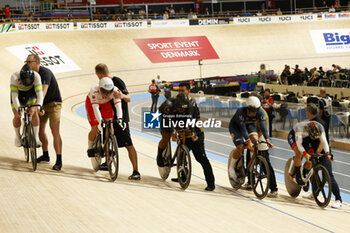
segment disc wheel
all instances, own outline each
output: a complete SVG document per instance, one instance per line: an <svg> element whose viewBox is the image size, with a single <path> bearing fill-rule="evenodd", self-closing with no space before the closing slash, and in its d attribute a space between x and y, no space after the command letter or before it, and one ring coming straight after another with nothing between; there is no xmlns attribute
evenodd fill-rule
<svg viewBox="0 0 350 233"><path fill-rule="evenodd" d="M158 168L159 174L162 180L166 180L169 176L171 169L172 165L171 160L171 148L170 141L167 146L164 150L162 154L163 162L164 166L162 167L158 166Z"/></svg>
<svg viewBox="0 0 350 233"><path fill-rule="evenodd" d="M93 170L97 172L99 170L102 158L102 153L101 140L101 136L102 135L98 134L95 140L92 148L94 148L95 152L95 157L91 157L91 162Z"/></svg>
<svg viewBox="0 0 350 233"><path fill-rule="evenodd" d="M182 144L181 144L178 149L177 152L177 174L179 183L182 189L186 189L189 186L191 178L191 159L189 151L186 145Z"/></svg>
<svg viewBox="0 0 350 233"><path fill-rule="evenodd" d="M287 190L287 191L291 197L296 198L300 194L301 190L301 186L300 186L291 179L290 175L292 175L294 172L294 166L290 172L291 174L289 174L289 169L291 165L292 161L293 163L293 158L290 158L286 163L284 171L284 174L285 186Z"/></svg>

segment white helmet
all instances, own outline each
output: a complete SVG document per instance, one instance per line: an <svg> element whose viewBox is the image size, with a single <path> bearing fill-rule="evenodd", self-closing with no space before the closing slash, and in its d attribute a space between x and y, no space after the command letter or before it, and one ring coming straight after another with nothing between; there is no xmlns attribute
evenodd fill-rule
<svg viewBox="0 0 350 233"><path fill-rule="evenodd" d="M108 95L112 93L114 89L114 84L111 78L107 77L103 77L105 78L100 79L99 84L99 86L101 94Z"/></svg>
<svg viewBox="0 0 350 233"><path fill-rule="evenodd" d="M254 96L250 96L250 98L249 96L246 102L248 109L253 112L257 112L261 105L261 103L258 97Z"/></svg>

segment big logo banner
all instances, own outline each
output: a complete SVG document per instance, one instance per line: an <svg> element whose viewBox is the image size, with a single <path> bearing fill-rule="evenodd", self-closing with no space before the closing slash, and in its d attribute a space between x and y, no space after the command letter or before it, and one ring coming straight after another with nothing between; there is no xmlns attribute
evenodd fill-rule
<svg viewBox="0 0 350 233"><path fill-rule="evenodd" d="M314 44L315 49L317 53L324 53L345 52L350 52L350 29L333 29L331 30L314 30L310 31L311 36Z"/></svg>
<svg viewBox="0 0 350 233"><path fill-rule="evenodd" d="M219 59L219 57L207 38L206 36L195 36L193 37L181 37L159 38L138 39L134 39L134 41L152 63L172 62L181 61L197 60L212 59Z"/></svg>

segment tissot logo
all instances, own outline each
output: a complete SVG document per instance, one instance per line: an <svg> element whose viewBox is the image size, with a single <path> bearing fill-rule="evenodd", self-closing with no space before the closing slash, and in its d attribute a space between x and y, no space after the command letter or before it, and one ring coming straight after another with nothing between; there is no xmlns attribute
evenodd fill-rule
<svg viewBox="0 0 350 233"><path fill-rule="evenodd" d="M18 24L18 29L21 30L37 30L39 29L39 25L38 23L36 24Z"/></svg>

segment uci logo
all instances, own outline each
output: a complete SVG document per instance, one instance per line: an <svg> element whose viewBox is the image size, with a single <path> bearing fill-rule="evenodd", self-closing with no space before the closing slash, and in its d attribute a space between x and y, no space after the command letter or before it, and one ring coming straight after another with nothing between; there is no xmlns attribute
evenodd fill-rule
<svg viewBox="0 0 350 233"><path fill-rule="evenodd" d="M339 35L339 33L323 33L323 36L326 43L326 45L345 45L350 44L350 35Z"/></svg>
<svg viewBox="0 0 350 233"><path fill-rule="evenodd" d="M281 16L280 18L279 16L279 21L291 21L292 20L291 16Z"/></svg>
<svg viewBox="0 0 350 233"><path fill-rule="evenodd" d="M160 127L160 115L161 115L158 111L156 112L145 111L144 113L143 111L143 128L146 129L159 129Z"/></svg>
<svg viewBox="0 0 350 233"><path fill-rule="evenodd" d="M249 23L250 22L250 18L238 18L238 22L243 23Z"/></svg>
<svg viewBox="0 0 350 233"><path fill-rule="evenodd" d="M269 17L260 17L259 20L261 22L271 22L271 18Z"/></svg>
<svg viewBox="0 0 350 233"><path fill-rule="evenodd" d="M300 16L300 19L305 21L312 20L313 20L313 15L302 15L304 16Z"/></svg>

